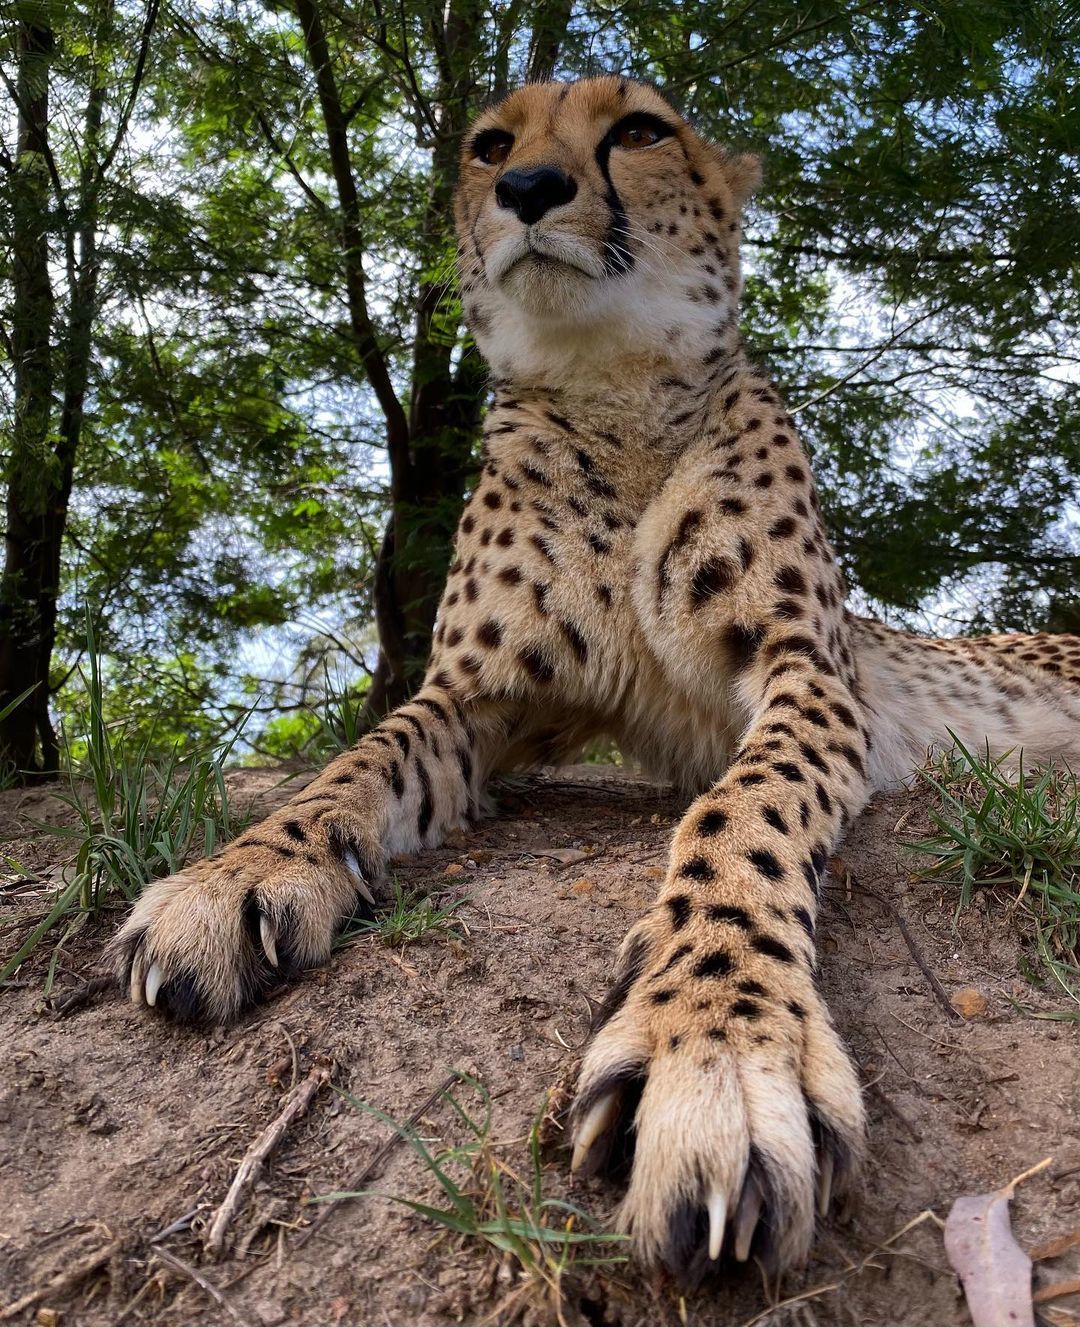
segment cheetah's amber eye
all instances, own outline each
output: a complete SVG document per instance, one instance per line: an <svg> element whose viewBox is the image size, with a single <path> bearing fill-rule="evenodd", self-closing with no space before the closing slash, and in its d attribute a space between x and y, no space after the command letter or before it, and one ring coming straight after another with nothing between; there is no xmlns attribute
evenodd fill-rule
<svg viewBox="0 0 1080 1327"><path fill-rule="evenodd" d="M613 145L623 149L632 150L649 147L672 135L672 130L662 121L656 117L645 114L635 114L625 118L617 123L610 132L610 140Z"/></svg>
<svg viewBox="0 0 1080 1327"><path fill-rule="evenodd" d="M473 144L473 156L484 164L497 165L505 162L509 155L514 141L513 135L505 131L492 129L479 134Z"/></svg>
<svg viewBox="0 0 1080 1327"><path fill-rule="evenodd" d="M633 148L647 146L658 141L660 136L653 128L646 126L630 126L623 129L618 136L617 142L620 147L627 148Z"/></svg>

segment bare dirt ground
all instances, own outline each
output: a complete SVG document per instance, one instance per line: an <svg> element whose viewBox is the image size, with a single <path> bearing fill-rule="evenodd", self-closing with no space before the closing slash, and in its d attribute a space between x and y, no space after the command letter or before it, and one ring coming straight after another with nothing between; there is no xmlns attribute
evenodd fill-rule
<svg viewBox="0 0 1080 1327"><path fill-rule="evenodd" d="M115 991L103 991L59 1017L54 1004L91 976L114 917L88 930L64 955L52 1004L41 998L47 949L0 998L0 1307L45 1290L12 1320L83 1327L123 1324L410 1325L509 1323L527 1305L535 1323L556 1320L552 1303L523 1291L511 1266L381 1197L342 1203L301 1243L316 1210L305 1199L349 1186L366 1166L378 1190L432 1202L438 1192L407 1147L382 1150L392 1131L327 1088L280 1143L230 1228L225 1254L215 1261L204 1248L207 1219L224 1196L244 1151L279 1110L284 1092L323 1056L332 1061L335 1084L403 1120L457 1067L479 1077L492 1096L494 1137L509 1160L526 1171L523 1141L547 1090L566 1081L624 932L655 892L680 804L666 791L600 767L574 767L502 786L499 815L450 845L397 867L400 883L467 898L457 914L467 929L397 950L364 938L233 1027L182 1029L137 1012ZM1053 1164L1017 1190L1014 1231L1025 1249L1080 1228L1080 1027L1032 1016L1061 1006L1020 976L1022 953L1002 912L970 909L954 928L954 894L910 877L914 859L896 841L926 824L918 795L879 797L854 827L833 869L822 917L824 992L859 1065L870 1109L872 1162L855 1219L823 1229L813 1265L780 1296L831 1287L770 1311L761 1279L752 1268L682 1302L672 1287L619 1265L566 1279L561 1309L565 1324L851 1324L949 1327L970 1322L936 1224L928 1217L883 1250L884 1243L928 1208L943 1219L955 1197L995 1189L1048 1155ZM56 843L35 835L27 819L58 812L44 793L0 798L0 850L38 871L55 862ZM986 1014L955 1023L933 994L886 899L905 916L915 946L949 993L972 986L987 998ZM544 1162L544 1191L607 1217L617 1194L595 1181L571 1186L557 1147ZM1080 1247L1036 1270L1036 1282L1080 1276ZM454 1137L453 1112L441 1101L423 1113L424 1136ZM282 795L266 771L235 776L266 808ZM1047 1323L1080 1322L1080 1295L1043 1306ZM88 1259L93 1271L55 1290L47 1286ZM544 854L574 848L588 856L564 864ZM0 894L0 920L26 902Z"/></svg>

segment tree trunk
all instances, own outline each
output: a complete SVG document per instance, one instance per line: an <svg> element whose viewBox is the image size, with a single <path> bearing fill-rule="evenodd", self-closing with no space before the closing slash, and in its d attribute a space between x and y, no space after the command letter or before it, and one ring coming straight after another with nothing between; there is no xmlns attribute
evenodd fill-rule
<svg viewBox="0 0 1080 1327"><path fill-rule="evenodd" d="M0 722L0 768L27 778L55 765L55 743L48 712L48 670L52 647L59 559L56 529L57 503L62 477L50 434L53 405L54 370L51 334L55 305L49 270L48 67L54 41L51 29L22 20L16 33L18 137L13 184L13 331L15 406L7 487L4 567L0 580L0 710L29 688L32 693Z"/></svg>

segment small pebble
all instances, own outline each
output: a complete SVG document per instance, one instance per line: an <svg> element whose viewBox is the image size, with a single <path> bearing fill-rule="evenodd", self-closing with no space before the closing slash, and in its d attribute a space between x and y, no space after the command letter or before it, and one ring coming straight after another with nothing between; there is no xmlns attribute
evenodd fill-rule
<svg viewBox="0 0 1080 1327"><path fill-rule="evenodd" d="M515 1061L524 1061L524 1052L523 1048L519 1043L510 1047L509 1052L510 1058Z"/></svg>

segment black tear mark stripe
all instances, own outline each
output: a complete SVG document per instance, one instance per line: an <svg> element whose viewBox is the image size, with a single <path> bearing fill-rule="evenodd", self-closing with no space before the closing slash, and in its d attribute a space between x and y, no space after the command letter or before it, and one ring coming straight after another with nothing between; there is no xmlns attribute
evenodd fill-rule
<svg viewBox="0 0 1080 1327"><path fill-rule="evenodd" d="M626 211L610 176L609 163L612 141L610 135L605 135L596 148L596 161L605 185L604 199L609 209L610 217L608 228L603 244L605 270L610 275L624 275L634 267L634 259L628 244L629 229Z"/></svg>

